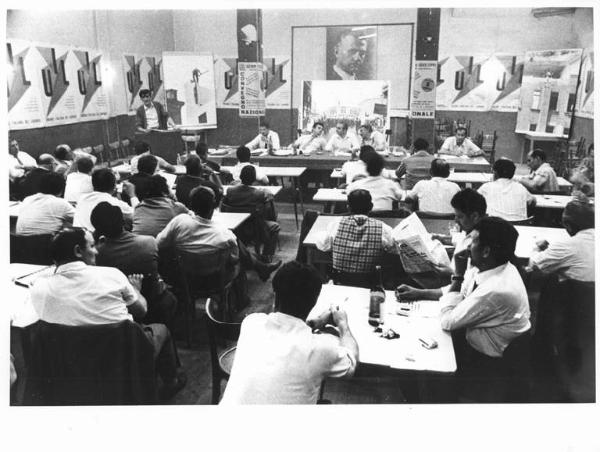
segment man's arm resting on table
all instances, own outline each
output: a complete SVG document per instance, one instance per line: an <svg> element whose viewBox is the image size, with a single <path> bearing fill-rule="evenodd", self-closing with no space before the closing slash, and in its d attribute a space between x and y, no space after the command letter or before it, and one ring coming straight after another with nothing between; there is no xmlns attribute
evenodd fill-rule
<svg viewBox="0 0 600 452"><path fill-rule="evenodd" d="M332 308L331 311L333 321L340 333L339 339L340 341L340 345L350 351L354 358L354 362L358 363L359 352L358 345L349 328L348 323L347 314L342 310ZM355 368L346 375L351 376L354 374Z"/></svg>

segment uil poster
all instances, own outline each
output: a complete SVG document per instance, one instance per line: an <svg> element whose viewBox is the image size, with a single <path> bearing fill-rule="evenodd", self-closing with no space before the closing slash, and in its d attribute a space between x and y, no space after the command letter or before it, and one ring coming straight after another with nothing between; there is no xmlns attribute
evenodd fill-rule
<svg viewBox="0 0 600 452"><path fill-rule="evenodd" d="M166 101L165 96L163 80L162 59L161 55L148 56L137 54L124 54L122 61L125 84L126 101L129 114L133 114L142 104L139 94L139 90L146 89L152 90L152 100L160 103L164 105Z"/></svg>
<svg viewBox="0 0 600 452"><path fill-rule="evenodd" d="M582 61L579 90L577 94L577 102L575 112L576 116L584 118L593 119L594 117L594 51L591 49L586 49L583 54Z"/></svg>
<svg viewBox="0 0 600 452"><path fill-rule="evenodd" d="M104 58L102 54L99 50L78 48L72 51L76 68L75 72L77 83L76 99L79 106L80 120L95 120L108 118L109 112L109 105L108 94L104 88L102 77Z"/></svg>

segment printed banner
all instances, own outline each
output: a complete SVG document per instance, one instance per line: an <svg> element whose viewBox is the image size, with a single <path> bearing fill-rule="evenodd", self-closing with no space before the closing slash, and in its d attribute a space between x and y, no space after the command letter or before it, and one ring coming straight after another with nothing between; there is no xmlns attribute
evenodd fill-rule
<svg viewBox="0 0 600 452"><path fill-rule="evenodd" d="M437 61L416 61L413 79L413 90L411 104L411 118L435 118L436 100L435 82L437 74Z"/></svg>
<svg viewBox="0 0 600 452"><path fill-rule="evenodd" d="M108 99L102 84L102 53L97 50L33 43L26 43L22 41L12 41L7 44L7 54L10 67L8 82L9 126L12 129L41 127L108 118L109 112Z"/></svg>
<svg viewBox="0 0 600 452"><path fill-rule="evenodd" d="M247 117L264 116L266 107L265 104L265 93L263 81L263 67L262 63L245 63L241 62L238 64L239 74L238 80L240 96L239 113L239 117Z"/></svg>
<svg viewBox="0 0 600 452"><path fill-rule="evenodd" d="M163 80L162 65L162 56L145 56L137 54L125 54L122 61L125 84L126 102L129 114L135 114L137 108L141 106L142 102L139 96L140 89L148 89L152 91L152 100L165 105L166 103Z"/></svg>
<svg viewBox="0 0 600 452"><path fill-rule="evenodd" d="M575 110L577 83L581 62L582 49L564 49L560 50L532 51L526 53L524 70L520 96L520 108L517 116L516 133L532 132L543 133L561 137L568 136L571 124L572 116Z"/></svg>
<svg viewBox="0 0 600 452"><path fill-rule="evenodd" d="M289 109L291 105L290 101L291 97L291 87L290 83L291 75L291 61L289 57L285 56L276 56L274 57L265 57L263 63L263 84L265 88L266 106L267 109ZM216 88L217 108L239 108L239 98L238 73L237 65L238 59L234 57L217 57L215 60L215 82Z"/></svg>
<svg viewBox="0 0 600 452"><path fill-rule="evenodd" d="M167 109L175 124L190 128L217 128L213 58L212 54L202 55L184 52L163 52L163 58L164 88L167 101Z"/></svg>
<svg viewBox="0 0 600 452"><path fill-rule="evenodd" d="M579 89L577 96L577 104L575 110L575 115L579 117L593 119L594 117L594 51L591 49L586 49L583 56Z"/></svg>

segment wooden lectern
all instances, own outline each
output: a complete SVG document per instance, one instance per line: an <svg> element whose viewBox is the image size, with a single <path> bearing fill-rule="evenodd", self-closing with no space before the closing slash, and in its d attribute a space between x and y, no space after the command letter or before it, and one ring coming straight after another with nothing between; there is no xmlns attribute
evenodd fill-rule
<svg viewBox="0 0 600 452"><path fill-rule="evenodd" d="M154 155L162 157L168 162L174 165L177 164L177 157L179 153L183 152L183 147L182 134L180 130L157 130L153 129L146 133L140 133L136 132L135 137L135 141L144 141L150 145L151 153Z"/></svg>

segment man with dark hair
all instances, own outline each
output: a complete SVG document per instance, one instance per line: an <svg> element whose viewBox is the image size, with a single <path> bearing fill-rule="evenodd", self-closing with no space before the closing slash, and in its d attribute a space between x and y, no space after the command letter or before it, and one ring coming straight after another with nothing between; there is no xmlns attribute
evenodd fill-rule
<svg viewBox="0 0 600 452"><path fill-rule="evenodd" d="M508 221L517 221L527 219L527 206L534 206L536 202L535 197L522 185L512 179L516 168L513 162L508 159L502 158L495 161L493 167L494 181L483 184L478 191L485 197L487 205L487 211L490 216L497 216Z"/></svg>
<svg viewBox="0 0 600 452"><path fill-rule="evenodd" d="M222 202L236 209L247 209L247 211L254 214L254 218L256 222L255 226L265 231L262 238L263 249L262 254L266 261L270 262L275 253L280 227L276 221L277 217L273 201L273 195L265 190L258 188L252 186L256 179L256 175L255 168L251 165L243 167L240 174L241 184L229 187Z"/></svg>
<svg viewBox="0 0 600 452"><path fill-rule="evenodd" d="M21 197L24 198L40 192L40 185L43 178L49 173L54 172L59 163L55 159L51 154L43 153L37 159L37 166L28 171L23 178L19 181L19 192Z"/></svg>
<svg viewBox="0 0 600 452"><path fill-rule="evenodd" d="M80 157L73 164L76 169L77 170L67 175L66 180L66 184L64 197L67 201L76 203L82 195L93 191L91 176L91 172L93 168L93 160L87 157Z"/></svg>
<svg viewBox="0 0 600 452"><path fill-rule="evenodd" d="M123 184L123 193L128 194L131 204L130 205L115 197L116 191L116 177L112 170L105 168L96 169L92 174L92 181L93 191L90 193L82 194L79 200L75 211L74 222L75 226L83 227L91 231L95 230L90 220L91 212L98 203L105 201L120 208L127 223L131 224L133 213L133 208L140 202L136 196L134 185L126 181Z"/></svg>
<svg viewBox="0 0 600 452"><path fill-rule="evenodd" d="M387 250L393 249L392 228L386 224L376 219L367 217L373 206L369 191L362 189L355 189L348 194L348 207L351 215L342 217L339 223L334 221L317 239L315 244L319 250L326 252L332 250L333 267L335 271L346 273L361 273L366 274L373 273L376 265L380 264L383 252ZM369 278L365 277L366 283Z"/></svg>
<svg viewBox="0 0 600 452"><path fill-rule="evenodd" d="M356 152L360 147L356 135L348 133L348 123L344 121L338 121L336 124L335 132L329 140L325 148L326 151L332 152L336 155L345 155Z"/></svg>
<svg viewBox="0 0 600 452"><path fill-rule="evenodd" d="M382 133L378 131L373 129L372 125L368 124L363 124L359 127L358 132L360 139L360 145L363 146L368 145L373 147L376 152L385 152L387 148L386 138Z"/></svg>
<svg viewBox="0 0 600 452"><path fill-rule="evenodd" d="M415 184L421 180L426 180L430 178L430 172L431 164L435 157L429 152L429 144L424 138L417 138L413 144L413 153L402 161L396 171L396 175L399 180L405 175L404 188L411 191Z"/></svg>
<svg viewBox="0 0 600 452"><path fill-rule="evenodd" d="M16 225L16 233L20 235L29 235L52 234L58 231L68 224L73 223L74 209L72 205L61 197L65 188L65 180L63 176L52 172L46 172L42 177L40 181L40 192L27 197L20 206L19 216Z"/></svg>
<svg viewBox="0 0 600 452"><path fill-rule="evenodd" d="M130 160L131 174L135 174L139 171L138 166L138 162L142 157L147 155L151 155L151 149L149 144L143 141L137 141L134 146L134 150L136 155ZM158 169L171 173L174 173L176 170L175 166L171 165L163 158L159 156L153 156L156 158L157 162Z"/></svg>
<svg viewBox="0 0 600 452"><path fill-rule="evenodd" d="M55 272L50 276L38 278L30 289L32 303L40 319L46 322L72 326L110 324L127 320L142 319L147 312L147 301L140 292L143 275L137 274L126 276L116 268L104 267L96 267L97 250L91 233L81 228L66 228L59 232L54 238L51 244L51 253L56 266ZM155 351L156 368L163 382L161 390L161 399L169 399L186 384L186 379L183 373L178 372L176 350L168 330L163 324L143 325L144 331Z"/></svg>
<svg viewBox="0 0 600 452"><path fill-rule="evenodd" d="M144 197L134 209L133 216L132 233L140 235L148 235L155 237L163 230L170 220L182 213L189 213L188 208L181 203L173 200L169 195L169 189L165 179L159 175L149 176L145 185L146 191Z"/></svg>
<svg viewBox="0 0 600 452"><path fill-rule="evenodd" d="M190 205L196 216L181 214L172 219L157 237L158 251L167 252L180 251L198 253L205 251L215 251L219 249L229 250L230 262L234 264L239 261L243 268L255 270L263 281L267 280L272 272L281 265L281 261L270 264L263 263L247 250L243 243L239 242L233 232L211 220L216 206L214 192L209 188L200 186L193 189L190 195Z"/></svg>
<svg viewBox="0 0 600 452"><path fill-rule="evenodd" d="M207 167L211 170L215 172L220 172L221 168L219 164L215 162L208 159L208 147L207 143L198 141L195 148L197 156L200 158L202 164Z"/></svg>
<svg viewBox="0 0 600 452"><path fill-rule="evenodd" d="M232 172L232 176L235 183L240 183L240 173L243 167L250 165L254 166L256 172L256 176L257 182L263 185L268 185L269 181L268 177L264 173L257 165L253 165L250 161L251 152L249 148L245 146L239 146L236 152L238 163L233 167Z"/></svg>
<svg viewBox="0 0 600 452"><path fill-rule="evenodd" d="M57 146L54 152L54 156L56 159L58 164L55 170L58 174L65 175L71 172L71 167L74 162L74 155L71 149L68 145L63 144Z"/></svg>
<svg viewBox="0 0 600 452"><path fill-rule="evenodd" d="M280 150L280 140L277 132L270 130L269 124L265 121L262 121L259 126L259 134L252 140L245 145L248 149L252 150L260 148L270 150Z"/></svg>
<svg viewBox="0 0 600 452"><path fill-rule="evenodd" d="M301 154L306 155L310 155L313 151L318 152L324 151L327 143L323 136L324 124L318 121L313 123L312 128L312 132L309 134L302 135L293 143L292 147Z"/></svg>
<svg viewBox="0 0 600 452"><path fill-rule="evenodd" d="M366 166L368 177L352 182L347 188L348 193L358 188L368 190L371 194L373 205L373 210L392 210L394 202L401 201L403 197L403 193L398 183L389 179L385 178L382 174L384 167L384 161L383 157L376 153L370 153L367 159Z"/></svg>
<svg viewBox="0 0 600 452"><path fill-rule="evenodd" d="M483 155L483 151L468 138L467 137L467 129L463 126L456 127L455 136L446 138L439 151L440 154L447 154L457 156L463 156L474 157Z"/></svg>
<svg viewBox="0 0 600 452"><path fill-rule="evenodd" d="M141 201L146 197L149 189L150 179L156 172L158 165L158 160L156 156L149 154L142 154L137 162L137 172L129 177L128 181L134 185L137 197Z"/></svg>
<svg viewBox="0 0 600 452"><path fill-rule="evenodd" d="M530 256L529 266L545 273L557 273L560 280L570 279L580 281L595 281L595 233L594 206L590 204L571 200L565 207L562 217L562 222L570 237L566 239L550 243L544 239L537 242L535 252Z"/></svg>
<svg viewBox="0 0 600 452"><path fill-rule="evenodd" d="M166 130L170 127L175 128L176 126L172 119L161 103L152 101L152 91L147 89L143 89L139 91L139 95L143 103L136 111L136 131L142 133L147 133L155 129Z"/></svg>
<svg viewBox="0 0 600 452"><path fill-rule="evenodd" d="M341 169L341 175L346 177L346 186L358 179L369 176L366 169L366 163L371 153L375 153L375 150L370 146L361 146L358 156L358 160L355 160L354 153L352 159L344 163Z"/></svg>
<svg viewBox="0 0 600 452"><path fill-rule="evenodd" d="M176 310L177 300L172 293L168 290L158 274L158 250L156 241L153 237L145 235L137 235L124 230L124 221L122 212L119 208L106 202L101 202L92 210L91 221L95 229L98 253L96 260L97 265L117 268L125 274L144 274L141 291L148 303L148 311L143 319L149 323L156 322L169 324Z"/></svg>
<svg viewBox="0 0 600 452"><path fill-rule="evenodd" d="M349 377L353 375L358 361L358 346L349 328L346 313L338 307L331 309L326 322L336 325L339 331L339 338L330 334L314 334L305 320L318 299L321 289L321 282L318 272L312 267L292 261L285 264L273 278L273 289L275 293L275 312L250 314L243 320L231 374L221 403L225 405L250 404L316 404L322 380L328 377ZM326 326L314 323L315 329Z"/></svg>
<svg viewBox="0 0 600 452"><path fill-rule="evenodd" d="M528 176L519 178L519 182L526 187L529 191L536 192L555 192L559 190L559 188L556 174L551 165L546 162L546 154L540 149L535 149L528 153L527 164L530 167L531 171Z"/></svg>
<svg viewBox="0 0 600 452"><path fill-rule="evenodd" d="M175 192L177 200L190 208L189 199L190 192L196 187L201 185L212 189L215 194L216 200L216 204L219 205L223 194L223 190L220 178L212 171L208 165L205 166L202 161L200 155L196 155L190 154L185 162L186 174L178 176L175 182L176 190Z"/></svg>
<svg viewBox="0 0 600 452"><path fill-rule="evenodd" d="M418 202L418 210L442 214L453 214L453 209L451 203L453 196L460 191L460 187L456 183L446 180L450 174L450 166L445 160L437 158L432 160L430 168L431 179L418 181L413 188L407 194L406 198Z"/></svg>

